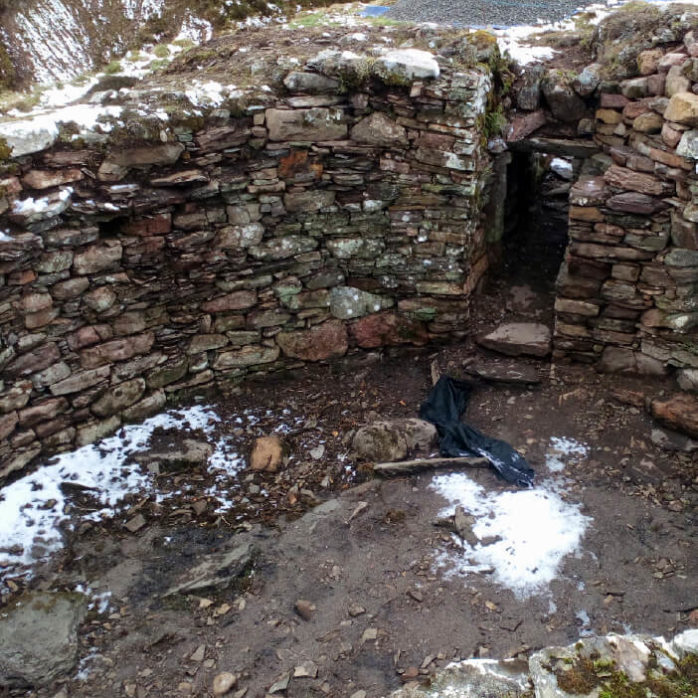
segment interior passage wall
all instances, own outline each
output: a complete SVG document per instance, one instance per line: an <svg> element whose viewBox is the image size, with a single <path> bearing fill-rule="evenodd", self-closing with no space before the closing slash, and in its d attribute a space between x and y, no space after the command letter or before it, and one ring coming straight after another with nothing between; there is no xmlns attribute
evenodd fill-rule
<svg viewBox="0 0 698 698"><path fill-rule="evenodd" d="M486 69L442 73L439 79L392 87L377 82L354 94L338 94L333 82L314 73L296 73L297 92L234 115L219 109L210 112L198 129L177 128L176 137L150 144L112 138L111 145L54 145L15 159L0 188L0 296L0 478L26 466L34 457L87 443L162 408L171 393L264 371L342 356L353 349L403 344L420 345L464 332L469 295L487 266L479 206L487 161L479 130L490 84ZM308 95L301 87L311 85L331 88L322 94Z"/></svg>

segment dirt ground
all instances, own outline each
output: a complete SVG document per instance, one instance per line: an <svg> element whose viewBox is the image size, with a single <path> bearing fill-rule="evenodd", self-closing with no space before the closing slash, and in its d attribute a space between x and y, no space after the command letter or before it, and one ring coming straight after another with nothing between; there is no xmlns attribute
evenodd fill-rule
<svg viewBox="0 0 698 698"><path fill-rule="evenodd" d="M527 656L530 651L551 644L570 644L582 633L641 632L670 636L696 623L696 504L698 465L694 456L660 450L649 440L653 422L643 409L619 402L612 394L621 388L653 397L673 389L671 382L598 374L590 367L518 360L537 367L542 382L536 388L481 383L468 409L467 419L486 433L507 440L524 453L541 481L548 477L544 463L551 436L572 438L591 447L588 456L566 472L566 497L592 519L578 554L568 557L549 589L523 601L484 574L449 577L436 563L437 554L455 548L449 532L433 524L447 502L430 487L432 472L398 479L376 479L348 458L348 437L356 427L378 417L414 416L431 386L433 370L462 377L464 364L484 355L471 338L505 318L550 321L550 299L546 292L494 281L476 300L470 335L459 344L437 348L361 354L337 364L310 367L246 382L229 393L204 396L223 418L217 429L233 436L240 453L247 454L255 438L284 422L292 426L284 436L288 462L278 475L241 472L228 483L232 509L220 515L201 495L208 481L205 471L193 470L161 478L162 489L177 487L182 494L162 505L143 497L117 520L76 526L64 552L39 571L29 586L52 590L87 585L96 593L111 592L109 611L101 615L94 609L80 632L80 667L72 676L30 696L152 696L211 695L214 676L225 671L238 675L237 688L229 695L346 696L384 697L412 675L427 681L430 674L454 658ZM223 590L163 596L175 580L209 553L230 550L245 541L257 550L245 574ZM489 491L513 489L487 468L468 473ZM154 446L172 445L189 434L156 433ZM134 534L122 527L138 511L148 523ZM252 408L260 421L236 422L236 417ZM300 615L294 606L299 599L310 602Z"/></svg>

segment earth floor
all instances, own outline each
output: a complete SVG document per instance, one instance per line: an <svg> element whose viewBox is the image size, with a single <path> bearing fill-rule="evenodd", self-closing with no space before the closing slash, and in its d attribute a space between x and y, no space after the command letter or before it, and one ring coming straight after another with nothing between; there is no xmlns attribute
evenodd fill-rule
<svg viewBox="0 0 698 698"><path fill-rule="evenodd" d="M348 441L354 429L379 417L413 417L430 389L434 372L459 376L473 358L497 360L478 349L471 338L505 320L550 320L550 298L539 289L493 282L477 298L469 336L457 345L356 355L338 364L315 366L250 381L227 392L199 396L197 404L210 404L221 417L214 430L235 440L237 452L246 457L255 438L284 424L285 466L276 474L252 473L244 467L227 482L228 505L222 513L203 495L210 481L205 466L160 477L158 485L180 493L162 503L135 493L128 509L113 519L75 525L62 552L37 569L31 582L15 577L12 588L73 589L78 585L109 596L110 608L103 614L94 609L80 632L80 670L50 687L25 695L124 696L211 695L213 678L224 670L238 676L237 695L256 697L278 692L287 696L387 696L407 677L423 679L455 658L478 656L526 658L529 651L552 644L569 644L584 634L631 631L669 636L698 623L695 549L698 464L692 455L661 450L650 439L653 422L644 410L616 399L619 390L653 397L674 389L670 382L599 374L589 367L516 359L538 370L542 382L533 388L483 382L475 392L465 418L487 434L506 440L521 451L537 471L537 487L549 487L587 519L585 532L575 553L563 558L552 582L524 592L505 586L492 571L459 573L455 562L464 554L449 531L433 524L450 504L434 487L434 471L395 479L373 479L369 469L350 461ZM221 590L165 597L164 592L206 554L231 548L250 541L257 551L245 575ZM486 468L466 472L488 497L514 489ZM555 473L546 466L555 437L583 446ZM152 446L173 448L197 432L159 430L151 437ZM123 526L139 512L146 524L133 534ZM301 616L295 606L299 599L309 602ZM253 411L256 419L241 422L238 417Z"/></svg>

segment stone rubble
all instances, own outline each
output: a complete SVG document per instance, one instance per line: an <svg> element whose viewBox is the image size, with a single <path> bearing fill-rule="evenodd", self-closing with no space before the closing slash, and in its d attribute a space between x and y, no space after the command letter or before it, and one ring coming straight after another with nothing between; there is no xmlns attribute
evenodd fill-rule
<svg viewBox="0 0 698 698"><path fill-rule="evenodd" d="M392 693L390 698L417 698L436 695L450 696L456 698L502 695L518 698L535 694L536 698L577 698L598 696L606 681L616 672L622 673L630 687L645 682L649 676L670 677L681 659L698 653L698 630L686 630L669 643L663 638L655 638L643 635L611 635L582 638L569 647L548 647L532 654L527 662L519 659L471 659L451 663L432 677L427 688L415 681ZM576 672L581 673L579 678L564 680ZM578 672L580 664L585 667L585 673ZM583 683L588 683L586 691L581 688ZM564 689L569 684L574 690Z"/></svg>

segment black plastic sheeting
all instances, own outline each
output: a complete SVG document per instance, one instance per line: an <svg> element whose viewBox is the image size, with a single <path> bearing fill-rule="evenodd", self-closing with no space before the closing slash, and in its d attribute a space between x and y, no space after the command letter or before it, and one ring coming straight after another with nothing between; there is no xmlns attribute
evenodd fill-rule
<svg viewBox="0 0 698 698"><path fill-rule="evenodd" d="M475 428L460 421L461 416L465 411L475 386L472 382L442 376L438 381L425 401L420 407L419 414L421 418L432 423L436 426L440 436L440 452L443 457L457 457L480 456L486 458L497 473L507 481L522 487L533 487L534 472L522 455L506 442L486 436Z"/></svg>

